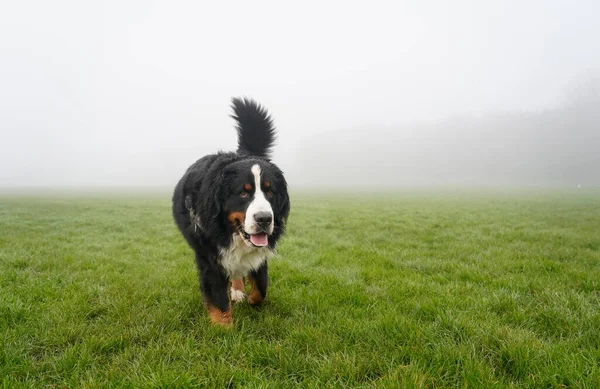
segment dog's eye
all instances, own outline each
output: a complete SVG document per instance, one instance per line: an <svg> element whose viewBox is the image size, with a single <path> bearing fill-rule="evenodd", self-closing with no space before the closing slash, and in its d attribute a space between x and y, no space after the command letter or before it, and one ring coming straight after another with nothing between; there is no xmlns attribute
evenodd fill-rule
<svg viewBox="0 0 600 389"><path fill-rule="evenodd" d="M248 193L246 191L242 191L240 194L241 199L242 198L246 198L248 197Z"/></svg>
<svg viewBox="0 0 600 389"><path fill-rule="evenodd" d="M273 193L272 191L267 191L266 194L268 198L272 198L274 194Z"/></svg>

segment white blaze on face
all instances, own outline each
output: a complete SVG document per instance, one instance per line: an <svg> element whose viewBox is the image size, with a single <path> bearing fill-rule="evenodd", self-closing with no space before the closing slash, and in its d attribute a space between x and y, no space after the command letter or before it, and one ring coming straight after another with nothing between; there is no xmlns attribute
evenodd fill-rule
<svg viewBox="0 0 600 389"><path fill-rule="evenodd" d="M267 234L272 234L274 228L273 217L273 211L270 204L261 188L261 170L260 165L256 164L252 166L251 171L254 177L255 189L254 199L253 200L248 207L246 211L245 225L245 229L248 234L254 234L258 233L258 226L255 220L255 215L262 212L266 212L270 214L272 220L268 228Z"/></svg>

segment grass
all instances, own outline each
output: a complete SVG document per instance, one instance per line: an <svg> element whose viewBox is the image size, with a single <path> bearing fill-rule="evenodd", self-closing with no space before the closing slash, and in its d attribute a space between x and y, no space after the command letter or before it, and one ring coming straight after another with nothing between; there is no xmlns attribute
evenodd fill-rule
<svg viewBox="0 0 600 389"><path fill-rule="evenodd" d="M0 381L4 387L282 387L600 387L600 194L591 192L526 193L517 191L492 194L468 192L335 195L294 195L288 233L270 267L271 282L266 304L257 310L245 304L234 307L235 330L212 328L202 307L193 256L171 221L168 197L105 196L0 197Z"/></svg>

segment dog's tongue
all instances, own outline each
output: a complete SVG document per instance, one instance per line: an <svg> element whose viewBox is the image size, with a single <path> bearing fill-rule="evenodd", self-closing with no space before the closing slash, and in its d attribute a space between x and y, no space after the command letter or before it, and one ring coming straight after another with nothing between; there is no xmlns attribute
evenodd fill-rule
<svg viewBox="0 0 600 389"><path fill-rule="evenodd" d="M257 234L252 234L250 235L250 239L252 243L253 244L260 247L268 245L268 238L266 233L261 233Z"/></svg>

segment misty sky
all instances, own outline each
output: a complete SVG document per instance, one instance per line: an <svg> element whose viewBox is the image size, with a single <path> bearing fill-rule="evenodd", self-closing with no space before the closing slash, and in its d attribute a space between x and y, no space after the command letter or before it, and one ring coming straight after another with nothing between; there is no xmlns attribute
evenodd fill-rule
<svg viewBox="0 0 600 389"><path fill-rule="evenodd" d="M230 97L241 95L255 98L272 112L280 136L273 158L288 175L289 184L310 184L311 169L302 164L315 146L334 141L340 132L399 126L382 144L416 136L410 123L431 123L460 115L506 112L537 112L560 106L572 79L600 68L600 1L390 1L386 2L310 1L301 2L107 1L39 1L5 1L0 7L0 186L173 186L187 167L203 154L236 148L229 106ZM325 158L309 166L322 168L336 163L336 154L325 152L314 158ZM415 154L426 152L429 138L436 139L435 130L424 131Z"/></svg>

